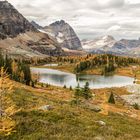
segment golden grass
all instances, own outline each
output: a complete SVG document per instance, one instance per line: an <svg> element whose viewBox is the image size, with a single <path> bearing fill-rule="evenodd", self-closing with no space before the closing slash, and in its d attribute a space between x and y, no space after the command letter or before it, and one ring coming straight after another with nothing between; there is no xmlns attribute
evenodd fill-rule
<svg viewBox="0 0 140 140"><path fill-rule="evenodd" d="M114 94L120 95L129 94L125 88L119 88L101 89L91 90L95 95L91 101L89 101L91 104L100 106L103 110L98 114L80 107L75 106L71 106L70 103L73 98L74 91L72 90L62 88L53 86L45 87L42 88L39 84L36 88L34 88L15 82L13 82L15 90L14 93L9 95L11 99L13 104L6 108L10 111L12 109L12 119L11 121L7 119L3 121L5 134L9 135L7 139L11 140L15 138L18 139L24 136L24 140L29 132L30 134L29 138L35 140L39 137L41 132L41 136L47 135L49 140L53 139L51 138L52 134L54 130L60 129L62 131L58 132L59 138L63 139L63 137L70 137L70 135L76 131L77 135L76 140L80 140L80 135L85 139L84 135L86 135L85 131L83 131L83 127L78 125L83 125L87 132L89 137L94 138L99 133L104 135L109 140L111 140L111 137L115 137L115 133L119 133L117 137L120 137L121 135L116 128L116 127L121 130L123 126L121 123L122 119L126 119L127 125L132 127L138 127L139 123L137 125L135 122L134 126L132 124L133 119L127 119L127 117L131 117L132 114L136 114L140 117L140 111L137 111L128 107L123 106L122 102L116 102L116 105L112 105L107 103L109 95L112 90ZM92 122L94 122L101 119L109 123L107 127L112 127L111 134L107 135L106 130L104 133L99 129L97 124ZM48 105L48 104L53 106L55 109L49 112L47 111L39 111L38 108L44 105ZM124 114L124 118L117 115L110 115L110 112L117 114ZM133 138L134 132L128 132L126 129L124 133L130 133ZM92 130L95 134L94 137L90 131L92 131L88 128L92 128ZM136 117L135 119L140 120L140 118ZM53 135L56 139L57 136L58 135ZM33 136L37 134L36 138ZM112 122L116 119L116 122ZM53 128L51 123L51 122L53 123ZM127 138L127 136L123 136L123 137ZM122 126L117 127L121 124ZM7 127L9 122L9 127ZM81 127L82 129L78 131ZM34 130L32 133L32 128ZM130 110L128 114L127 112ZM93 125L91 125L91 121ZM25 129L29 128L29 130ZM13 110L12 105L14 108ZM49 125L49 127L46 126ZM70 130L67 129L70 128Z"/></svg>

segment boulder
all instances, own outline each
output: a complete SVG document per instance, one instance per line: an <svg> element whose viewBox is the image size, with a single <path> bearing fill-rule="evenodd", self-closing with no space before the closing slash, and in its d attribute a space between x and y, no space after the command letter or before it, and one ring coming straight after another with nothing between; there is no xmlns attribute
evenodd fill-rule
<svg viewBox="0 0 140 140"><path fill-rule="evenodd" d="M41 110L48 111L53 109L54 108L50 105L46 105L39 108L39 110Z"/></svg>
<svg viewBox="0 0 140 140"><path fill-rule="evenodd" d="M106 126L106 123L103 121L97 121L95 122L101 126Z"/></svg>

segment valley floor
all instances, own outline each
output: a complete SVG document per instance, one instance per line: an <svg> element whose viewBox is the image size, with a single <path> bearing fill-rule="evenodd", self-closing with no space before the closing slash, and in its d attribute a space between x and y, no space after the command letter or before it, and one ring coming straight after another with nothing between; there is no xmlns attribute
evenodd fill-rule
<svg viewBox="0 0 140 140"><path fill-rule="evenodd" d="M43 87L37 86L36 88L32 88L15 82L13 82L14 86L14 92L7 95L8 101L5 105L6 111L9 116L8 118L3 118L1 121L1 125L4 129L0 129L0 139L3 140L52 140L73 140L111 140L140 140L140 111L135 109L124 102L120 97L123 95L131 95L131 92L128 92L127 88L118 88L104 89L92 90L93 95L94 95L93 99L79 106L71 104L71 102L73 99L74 90L65 89L51 86L47 87ZM112 90L116 96L116 104L114 105L107 103L109 95ZM101 110L100 112L96 112L99 107ZM49 105L50 109L47 109Z"/></svg>

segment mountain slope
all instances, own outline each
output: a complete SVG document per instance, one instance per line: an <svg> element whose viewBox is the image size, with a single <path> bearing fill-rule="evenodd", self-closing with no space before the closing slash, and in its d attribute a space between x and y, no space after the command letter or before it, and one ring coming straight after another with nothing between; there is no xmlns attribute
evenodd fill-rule
<svg viewBox="0 0 140 140"><path fill-rule="evenodd" d="M57 21L53 23L48 26L44 27L44 31L45 31L52 36L56 38L59 43L60 43L62 48L66 48L72 50L82 50L82 48L80 40L71 26L63 20L59 21Z"/></svg>
<svg viewBox="0 0 140 140"><path fill-rule="evenodd" d="M86 41L88 40L83 40L82 43L83 49L88 52L93 53L108 53L120 55L135 56L140 56L140 39L136 40L132 40L122 39L118 41L116 40L111 36L105 36L94 40Z"/></svg>
<svg viewBox="0 0 140 140"><path fill-rule="evenodd" d="M0 1L0 44L0 48L1 48L11 55L17 56L28 57L33 57L35 56L40 57L44 57L48 55L60 55L64 52L63 51L60 47L59 43L51 38L46 34L40 32L25 18L9 3L6 1Z"/></svg>
<svg viewBox="0 0 140 140"><path fill-rule="evenodd" d="M0 41L0 48L2 48L2 50L6 50L6 53L10 54L10 56L30 58L28 57L45 57L49 55L53 56L62 55L63 53L62 49L60 48L58 43L51 39L50 39L48 35L38 32L26 32L26 33L18 35L18 36L12 39L10 38L5 39Z"/></svg>
<svg viewBox="0 0 140 140"><path fill-rule="evenodd" d="M42 29L44 28L35 22L36 21L31 21L31 24L37 29Z"/></svg>
<svg viewBox="0 0 140 140"><path fill-rule="evenodd" d="M139 122L140 118L140 111L134 109L130 106L124 105L124 103L118 101L121 95L132 95L125 90L120 88L93 90L94 96L93 100L82 102L80 105L70 104L73 99L74 90L72 90L56 87L49 86L48 88L44 87L32 88L19 83L13 82L14 90L12 94L5 94L7 101L4 105L6 112L9 116L2 120L5 129L0 129L0 139L3 140L66 140L126 140L139 140L140 136L140 126ZM115 105L109 104L107 103L107 99L112 91L112 89L115 93L115 97L118 99ZM99 113L93 111L101 107L101 112ZM50 106L50 110L48 106Z"/></svg>
<svg viewBox="0 0 140 140"><path fill-rule="evenodd" d="M112 45L117 41L111 36L103 36L103 37L95 39L96 40L89 40L91 41L84 40L82 41L82 45L83 49L91 51L90 50L92 51L94 49L101 49L106 46L110 47L114 46Z"/></svg>
<svg viewBox="0 0 140 140"><path fill-rule="evenodd" d="M15 37L19 34L21 33L25 33L27 31L36 31L36 29L32 26L33 25L29 23L28 20L25 19L11 4L6 1L0 1L0 39L3 39L9 37Z"/></svg>

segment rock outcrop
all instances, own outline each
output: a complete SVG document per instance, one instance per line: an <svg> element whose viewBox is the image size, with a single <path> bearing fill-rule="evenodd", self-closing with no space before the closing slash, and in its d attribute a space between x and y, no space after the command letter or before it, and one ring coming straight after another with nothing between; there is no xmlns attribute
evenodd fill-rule
<svg viewBox="0 0 140 140"><path fill-rule="evenodd" d="M71 26L63 20L59 21L57 21L53 23L48 26L44 27L44 31L45 31L52 36L56 38L59 43L60 43L62 48L66 48L72 50L82 50L82 46L80 40Z"/></svg>
<svg viewBox="0 0 140 140"><path fill-rule="evenodd" d="M44 28L35 22L36 21L31 21L31 24L37 29L42 29Z"/></svg>
<svg viewBox="0 0 140 140"><path fill-rule="evenodd" d="M0 47L2 50L6 50L6 52L12 56L29 57L45 57L48 55L54 56L63 54L63 50L61 48L59 43L55 40L51 38L50 37L48 34L39 32L32 24L9 3L6 1L0 1Z"/></svg>
<svg viewBox="0 0 140 140"><path fill-rule="evenodd" d="M0 1L0 39L4 39L8 37L16 37L18 34L27 32L28 31L36 31L36 30L33 25L29 23L28 20L21 15L11 4L6 1Z"/></svg>

